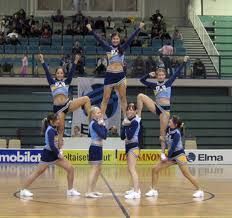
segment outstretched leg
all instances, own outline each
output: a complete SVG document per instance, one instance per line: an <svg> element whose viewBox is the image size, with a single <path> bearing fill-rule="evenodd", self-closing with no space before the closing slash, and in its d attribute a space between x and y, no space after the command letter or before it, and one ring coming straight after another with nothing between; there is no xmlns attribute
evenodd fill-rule
<svg viewBox="0 0 232 218"><path fill-rule="evenodd" d="M150 112L155 113L156 109L156 107L154 101L149 97L148 96L141 93L137 96L137 111L138 111L137 113L140 118L141 116L142 111L144 104L147 107Z"/></svg>
<svg viewBox="0 0 232 218"><path fill-rule="evenodd" d="M82 97L81 97L74 99L71 102L69 106L69 112L73 112L83 106L84 106L86 113L89 114L91 106L91 104L90 100L88 96L84 96Z"/></svg>
<svg viewBox="0 0 232 218"><path fill-rule="evenodd" d="M159 172L164 169L169 167L175 164L173 161L162 161L160 162L152 168L152 189L158 188L157 187L159 176Z"/></svg>
<svg viewBox="0 0 232 218"><path fill-rule="evenodd" d="M197 180L196 181L196 177L195 179L190 172L187 164L178 164L179 167L183 175L192 183L194 187L198 190L200 189L200 186Z"/></svg>
<svg viewBox="0 0 232 218"><path fill-rule="evenodd" d="M29 176L25 182L22 187L22 189L26 189L42 174L43 174L48 167L48 164L39 164L35 172L34 172Z"/></svg>

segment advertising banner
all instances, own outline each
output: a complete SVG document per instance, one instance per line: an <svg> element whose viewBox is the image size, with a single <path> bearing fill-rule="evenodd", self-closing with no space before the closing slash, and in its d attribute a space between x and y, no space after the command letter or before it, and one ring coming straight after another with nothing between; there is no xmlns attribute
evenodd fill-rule
<svg viewBox="0 0 232 218"><path fill-rule="evenodd" d="M88 164L88 150L64 150L63 152L64 156L67 160L71 162L71 164L76 165L84 164ZM111 164L115 164L115 150L104 150L103 153L103 164L107 164L107 165Z"/></svg>
<svg viewBox="0 0 232 218"><path fill-rule="evenodd" d="M148 164L150 165L155 164L160 161L161 150L144 150L146 149L142 150L141 149L140 154L137 163L138 164L142 164L146 165ZM126 159L126 157L125 150L117 150L117 164L127 164Z"/></svg>
<svg viewBox="0 0 232 218"><path fill-rule="evenodd" d="M205 164L203 165L210 164L218 164L216 165L223 164L232 164L232 150L186 150L186 154L188 158L188 162L191 164L201 164L199 165Z"/></svg>
<svg viewBox="0 0 232 218"><path fill-rule="evenodd" d="M39 163L41 156L42 149L5 149L0 149L0 163Z"/></svg>

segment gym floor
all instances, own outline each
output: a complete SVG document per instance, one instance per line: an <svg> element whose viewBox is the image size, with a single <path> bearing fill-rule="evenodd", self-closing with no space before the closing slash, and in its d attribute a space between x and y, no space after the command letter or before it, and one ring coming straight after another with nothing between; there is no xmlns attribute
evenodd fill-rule
<svg viewBox="0 0 232 218"><path fill-rule="evenodd" d="M34 194L34 198L20 198L19 193L20 185L24 180L36 167L36 165L28 165L0 164L0 186L1 184L0 199L1 204L0 211L0 217L21 218L21 217L34 218L41 217L45 218L52 217L60 218L77 217L145 217L179 218L183 217L188 218L198 218L213 217L217 218L232 217L232 209L231 205L232 193L232 187L231 183L232 177L232 168L228 165L218 165L190 166L191 173L198 178L204 189L205 193L204 199L192 199L193 187L182 175L177 166L173 166L161 172L159 184L159 194L158 198L150 198L144 197L144 193L149 190L151 181L151 166L143 165L138 166L138 170L142 195L142 199L132 200L128 200L124 199L124 192L130 188L130 181L126 166L103 165L102 174L97 183L97 191L104 192L104 197L97 199L88 199L84 197L87 187L87 182L89 167L88 165L75 166L75 188L82 193L81 197L65 197L66 185L66 172L56 167L52 166L32 185L30 189Z"/></svg>

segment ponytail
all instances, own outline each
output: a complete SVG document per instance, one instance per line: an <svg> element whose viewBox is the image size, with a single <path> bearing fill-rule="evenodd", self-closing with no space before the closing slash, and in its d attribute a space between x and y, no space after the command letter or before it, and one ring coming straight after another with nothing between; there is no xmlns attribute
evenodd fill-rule
<svg viewBox="0 0 232 218"><path fill-rule="evenodd" d="M54 113L50 113L46 116L48 117L46 117L42 120L41 135L44 135L48 127L51 123L51 121L55 121L57 119L58 115Z"/></svg>

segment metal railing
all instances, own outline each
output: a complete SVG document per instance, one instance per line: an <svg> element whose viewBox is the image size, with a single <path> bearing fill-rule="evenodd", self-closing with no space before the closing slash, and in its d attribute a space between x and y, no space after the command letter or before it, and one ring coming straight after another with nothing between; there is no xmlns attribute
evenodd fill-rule
<svg viewBox="0 0 232 218"><path fill-rule="evenodd" d="M209 55L212 62L219 76L220 76L220 58L217 58L217 56L221 56L220 55L213 43L200 19L192 7L189 7L188 13L189 19L192 23L194 28L198 34L206 50Z"/></svg>

